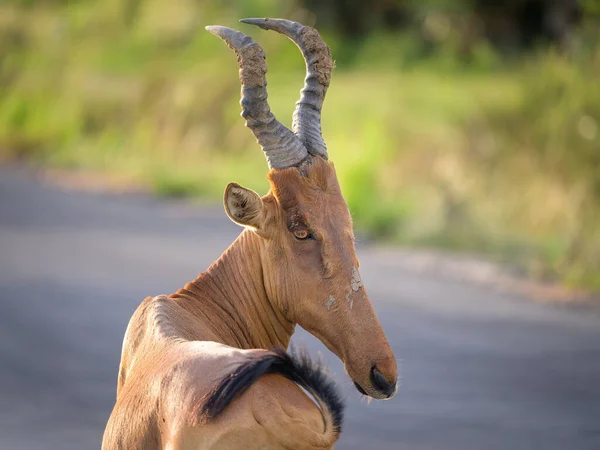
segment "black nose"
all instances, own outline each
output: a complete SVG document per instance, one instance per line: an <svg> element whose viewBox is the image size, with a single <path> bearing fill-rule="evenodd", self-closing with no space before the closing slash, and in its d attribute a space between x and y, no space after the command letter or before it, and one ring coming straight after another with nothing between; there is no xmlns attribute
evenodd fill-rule
<svg viewBox="0 0 600 450"><path fill-rule="evenodd" d="M396 388L396 380L390 383L379 371L375 365L371 368L370 376L370 380L374 388L389 398L393 394Z"/></svg>

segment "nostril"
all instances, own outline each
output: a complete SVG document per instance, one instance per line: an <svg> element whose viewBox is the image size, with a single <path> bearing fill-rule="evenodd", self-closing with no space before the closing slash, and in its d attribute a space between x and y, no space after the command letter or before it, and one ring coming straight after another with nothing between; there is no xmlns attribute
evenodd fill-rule
<svg viewBox="0 0 600 450"><path fill-rule="evenodd" d="M394 393L396 386L395 380L390 383L379 371L375 364L371 369L370 376L370 380L374 388L378 390L388 397Z"/></svg>

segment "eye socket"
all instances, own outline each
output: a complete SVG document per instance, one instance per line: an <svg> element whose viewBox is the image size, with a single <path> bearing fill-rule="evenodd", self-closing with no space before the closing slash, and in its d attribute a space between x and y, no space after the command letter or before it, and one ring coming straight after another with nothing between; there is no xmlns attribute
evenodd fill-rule
<svg viewBox="0 0 600 450"><path fill-rule="evenodd" d="M298 240L306 240L312 237L312 235L305 229L297 229L293 231L294 237Z"/></svg>

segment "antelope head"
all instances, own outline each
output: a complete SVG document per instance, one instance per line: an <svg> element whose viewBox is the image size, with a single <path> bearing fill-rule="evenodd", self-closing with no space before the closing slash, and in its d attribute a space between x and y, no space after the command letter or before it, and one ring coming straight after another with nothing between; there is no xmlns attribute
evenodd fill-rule
<svg viewBox="0 0 600 450"><path fill-rule="evenodd" d="M234 222L247 228L257 236L265 290L269 301L291 322L300 325L319 339L344 362L346 370L360 392L378 399L390 398L395 394L397 373L396 360L370 302L359 273L359 262L356 255L351 217L339 186L334 166L328 159L327 149L321 133L321 109L330 80L333 63L329 49L315 29L283 19L246 19L241 21L281 33L296 43L305 58L307 70L304 86L294 112L292 131L276 120L267 103L265 54L259 45L243 33L226 27L211 26L206 29L224 40L237 54L242 91L241 98L242 114L265 154L269 167L270 192L262 197L253 191L233 183L227 185L224 201L226 212Z"/></svg>

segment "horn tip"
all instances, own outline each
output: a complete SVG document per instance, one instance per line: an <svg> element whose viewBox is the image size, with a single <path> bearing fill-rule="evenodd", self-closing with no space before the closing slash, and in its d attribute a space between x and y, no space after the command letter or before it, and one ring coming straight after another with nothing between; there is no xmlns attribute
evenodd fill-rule
<svg viewBox="0 0 600 450"><path fill-rule="evenodd" d="M259 26L261 28L266 29L266 23L270 20L267 18L247 18L243 19L240 19L239 22L241 23Z"/></svg>
<svg viewBox="0 0 600 450"><path fill-rule="evenodd" d="M222 39L232 48L238 50L243 47L253 43L252 39L248 36L241 32L224 26L213 25L211 26L206 26L205 29L214 35Z"/></svg>
<svg viewBox="0 0 600 450"><path fill-rule="evenodd" d="M223 32L225 27L214 25L208 25L210 26L205 26L205 30L217 36Z"/></svg>
<svg viewBox="0 0 600 450"><path fill-rule="evenodd" d="M286 35L291 36L299 32L304 26L299 23L285 19L269 18L246 18L239 21L242 23L255 25L263 29L268 30L273 30Z"/></svg>

